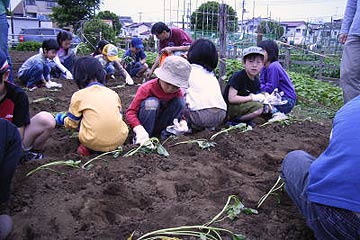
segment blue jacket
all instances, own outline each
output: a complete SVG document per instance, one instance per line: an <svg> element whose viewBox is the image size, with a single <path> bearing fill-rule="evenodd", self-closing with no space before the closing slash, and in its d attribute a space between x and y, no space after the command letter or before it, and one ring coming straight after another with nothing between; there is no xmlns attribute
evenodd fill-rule
<svg viewBox="0 0 360 240"><path fill-rule="evenodd" d="M347 3L345 12L340 32L341 34L344 33L350 35L356 35L360 36L360 1L358 0L348 0Z"/></svg>
<svg viewBox="0 0 360 240"><path fill-rule="evenodd" d="M356 212L360 212L360 95L342 107L337 113L334 120L331 139L327 148L311 165L309 175L309 183L307 193L310 201L321 204L345 209Z"/></svg>

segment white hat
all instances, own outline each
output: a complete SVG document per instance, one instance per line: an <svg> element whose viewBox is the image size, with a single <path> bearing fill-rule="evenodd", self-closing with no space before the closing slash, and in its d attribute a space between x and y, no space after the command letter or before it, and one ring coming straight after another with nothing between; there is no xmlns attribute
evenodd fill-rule
<svg viewBox="0 0 360 240"><path fill-rule="evenodd" d="M243 51L243 53L242 58L243 58L248 55L253 54L258 54L264 56L264 50L261 48L256 46L252 46L252 47L245 48Z"/></svg>
<svg viewBox="0 0 360 240"><path fill-rule="evenodd" d="M191 69L191 65L190 64L187 60L182 57L178 56L168 56L165 60L161 67L157 68L154 72L157 77L166 82L175 86L182 88L188 88L189 84L188 80L190 73Z"/></svg>

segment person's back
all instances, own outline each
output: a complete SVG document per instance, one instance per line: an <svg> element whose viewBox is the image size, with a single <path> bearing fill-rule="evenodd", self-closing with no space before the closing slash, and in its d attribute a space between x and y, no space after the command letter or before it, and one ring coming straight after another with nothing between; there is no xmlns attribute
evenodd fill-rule
<svg viewBox="0 0 360 240"><path fill-rule="evenodd" d="M79 129L79 137L80 143L91 151L99 151L104 152L113 150L124 143L128 134L128 129L122 118L122 109L120 99L116 92L104 86L105 74L100 63L94 57L84 57L77 60L74 65L74 78L80 90L74 93L71 99L68 113L66 115L60 114L56 115L57 123L71 129ZM81 145L79 148L83 148Z"/></svg>

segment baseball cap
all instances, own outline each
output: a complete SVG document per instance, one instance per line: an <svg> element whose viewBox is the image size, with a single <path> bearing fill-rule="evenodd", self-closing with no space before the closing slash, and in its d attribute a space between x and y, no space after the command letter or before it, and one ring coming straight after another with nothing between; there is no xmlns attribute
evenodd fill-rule
<svg viewBox="0 0 360 240"><path fill-rule="evenodd" d="M131 45L136 48L144 48L142 41L140 38L134 37L131 41Z"/></svg>
<svg viewBox="0 0 360 240"><path fill-rule="evenodd" d="M242 56L243 58L248 55L253 54L258 54L264 56L264 50L261 48L256 46L252 46L252 47L245 48L243 51L243 55Z"/></svg>
<svg viewBox="0 0 360 240"><path fill-rule="evenodd" d="M117 47L112 44L107 44L103 49L102 54L106 56L108 59L108 60L112 62L113 61L119 60L118 54L118 50Z"/></svg>
<svg viewBox="0 0 360 240"><path fill-rule="evenodd" d="M188 81L191 70L191 66L189 62L185 59L183 57L177 56L173 56L173 55L167 57L162 65L154 71L155 75L163 81L167 82L168 83L181 88L185 88L185 89L189 87L189 83Z"/></svg>

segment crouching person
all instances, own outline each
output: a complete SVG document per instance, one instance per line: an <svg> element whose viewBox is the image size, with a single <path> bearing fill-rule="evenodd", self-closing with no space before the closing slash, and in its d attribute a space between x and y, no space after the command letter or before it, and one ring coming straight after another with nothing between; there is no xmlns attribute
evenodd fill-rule
<svg viewBox="0 0 360 240"><path fill-rule="evenodd" d="M79 155L87 156L94 152L105 152L114 150L125 142L128 135L128 128L123 120L121 102L117 93L103 85L105 81L105 72L102 66L98 60L92 57L83 57L74 62L73 75L74 79L80 90L74 93L71 99L69 110L66 114L58 113L55 118L58 125L65 125L66 128L73 129L79 129L79 137L80 145L77 150Z"/></svg>
<svg viewBox="0 0 360 240"><path fill-rule="evenodd" d="M135 96L126 113L127 121L132 128L136 135L134 143L138 144L142 144L147 141L149 137L158 136L169 126L173 124L174 119L177 119L180 123L185 106L185 101L182 88L188 88L189 85L188 80L191 69L189 62L184 58L177 56L168 56L165 60L162 66L156 69L154 73L158 77L143 84L139 87Z"/></svg>
<svg viewBox="0 0 360 240"><path fill-rule="evenodd" d="M360 153L359 149L360 139L360 127L359 123L360 115L360 97L358 96L341 108L336 114L333 123L332 132L328 146L322 154L317 158L303 151L298 150L289 153L285 158L282 165L282 177L285 182L285 188L288 194L305 218L308 226L313 230L316 239L323 240L356 240L360 239L360 191L359 187L360 177L359 173L360 163Z"/></svg>
<svg viewBox="0 0 360 240"><path fill-rule="evenodd" d="M236 125L237 123L244 122L251 125L253 124L252 120L263 114L264 110L263 102L265 101L265 94L260 93L260 83L258 75L260 72L264 64L264 51L258 47L250 47L243 50L243 64L245 69L233 74L229 80L224 92L224 98L228 105L228 120L231 125Z"/></svg>
<svg viewBox="0 0 360 240"><path fill-rule="evenodd" d="M0 118L5 119L13 123L18 129L22 142L24 152L22 160L25 161L44 158L41 152L43 150L45 143L50 136L52 131L55 127L55 121L53 117L50 113L43 111L37 114L30 119L29 106L29 102L27 96L23 90L23 89L8 82L9 70L7 62L4 53L0 51Z"/></svg>

